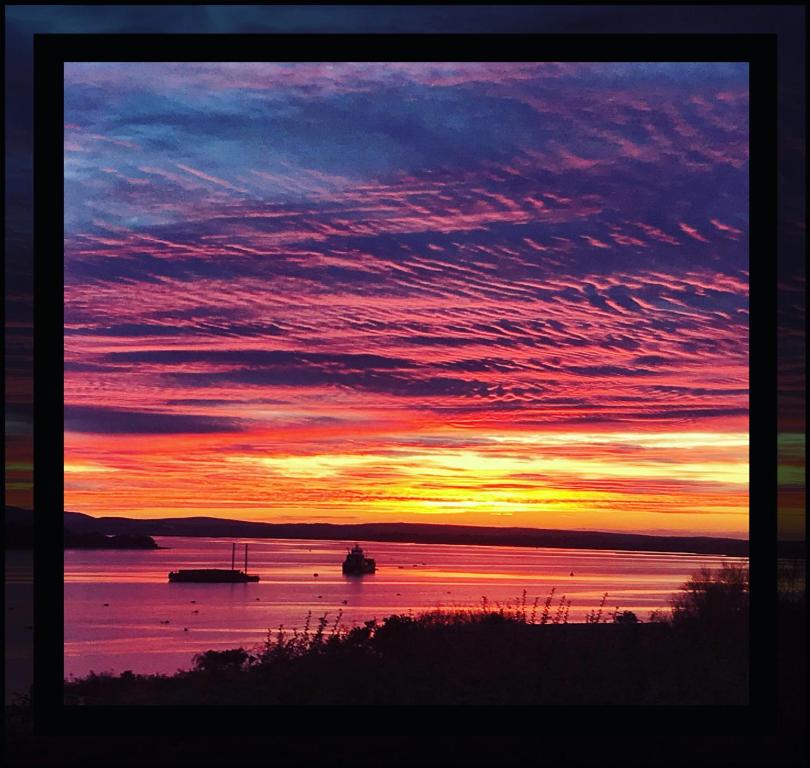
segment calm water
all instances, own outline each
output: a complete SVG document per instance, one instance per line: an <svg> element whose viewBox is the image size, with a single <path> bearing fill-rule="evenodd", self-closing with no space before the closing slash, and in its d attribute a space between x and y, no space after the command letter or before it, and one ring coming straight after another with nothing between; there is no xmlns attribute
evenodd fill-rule
<svg viewBox="0 0 810 768"><path fill-rule="evenodd" d="M65 551L65 675L83 675L91 671L173 672L191 666L193 654L203 650L258 646L265 640L268 629L303 627L309 610L314 621L326 612L332 622L342 609L342 623L348 626L401 611L478 606L485 595L490 604L518 603L525 588L529 605L537 596L541 604L555 586L555 603L563 595L573 600L568 621L583 621L586 613L598 605L604 592L608 592L606 609L632 610L644 621L655 608L666 607L669 597L701 564L716 567L724 560L737 560L716 556L638 552L361 542L368 556L377 559L377 573L360 578L343 577L340 564L351 542L300 540L241 540L249 544L249 572L260 574L261 582L245 584L169 584L166 574L176 568L230 567L231 539L156 537L157 543L170 549L151 551Z"/></svg>

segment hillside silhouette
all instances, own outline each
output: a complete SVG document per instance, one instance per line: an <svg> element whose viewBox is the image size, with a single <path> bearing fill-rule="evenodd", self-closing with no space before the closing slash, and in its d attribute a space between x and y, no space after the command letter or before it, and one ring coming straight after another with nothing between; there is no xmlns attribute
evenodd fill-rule
<svg viewBox="0 0 810 768"><path fill-rule="evenodd" d="M749 551L748 540L699 536L691 537L511 527L507 528L480 526L403 523L335 524L321 523L267 523L231 520L212 517L137 519L121 517L93 517L84 514L65 511L65 525L76 533L99 532L109 535L137 535L160 536L343 540L476 545L673 552L686 552L746 557Z"/></svg>

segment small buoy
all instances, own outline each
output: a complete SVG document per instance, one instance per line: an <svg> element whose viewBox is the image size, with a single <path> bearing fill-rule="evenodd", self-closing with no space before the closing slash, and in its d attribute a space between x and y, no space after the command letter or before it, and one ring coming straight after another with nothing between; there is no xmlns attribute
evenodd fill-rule
<svg viewBox="0 0 810 768"><path fill-rule="evenodd" d="M318 595L317 598L320 599L322 598L322 595Z"/></svg>
<svg viewBox="0 0 810 768"><path fill-rule="evenodd" d="M109 607L109 603L104 603L103 606L105 607Z"/></svg>
<svg viewBox="0 0 810 768"><path fill-rule="evenodd" d="M188 632L188 628L184 628L183 632L184 630L184 632Z"/></svg>
<svg viewBox="0 0 810 768"><path fill-rule="evenodd" d="M196 600L191 600L191 602L190 600L191 604L196 604Z"/></svg>
<svg viewBox="0 0 810 768"><path fill-rule="evenodd" d="M196 609L191 612L194 614L198 614L199 612L200 611Z"/></svg>
<svg viewBox="0 0 810 768"><path fill-rule="evenodd" d="M342 604L346 605L348 602L348 601L344 599L342 602Z"/></svg>
<svg viewBox="0 0 810 768"><path fill-rule="evenodd" d="M260 601L261 598L260 597L256 597L255 599L256 601Z"/></svg>
<svg viewBox="0 0 810 768"><path fill-rule="evenodd" d="M574 577L572 576L574 576L574 572L572 570L570 573L570 576Z"/></svg>
<svg viewBox="0 0 810 768"><path fill-rule="evenodd" d="M314 577L318 577L319 575L318 573L314 573L313 575Z"/></svg>

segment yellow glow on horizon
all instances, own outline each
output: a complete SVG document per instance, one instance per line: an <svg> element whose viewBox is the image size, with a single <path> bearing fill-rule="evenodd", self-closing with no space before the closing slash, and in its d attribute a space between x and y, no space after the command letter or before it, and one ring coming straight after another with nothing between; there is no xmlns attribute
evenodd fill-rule
<svg viewBox="0 0 810 768"><path fill-rule="evenodd" d="M746 536L748 523L748 435L744 433L681 432L677 433L492 431L482 427L455 428L446 424L380 427L377 422L344 437L331 426L274 442L272 431L240 436L240 449L231 450L228 439L216 434L164 440L161 436L121 443L115 436L99 438L92 451L83 436L66 435L68 461L64 470L92 481L66 483L66 508L91 514L154 517L202 515L272 522L404 522L446 517L448 523L549 528Z"/></svg>
<svg viewBox="0 0 810 768"><path fill-rule="evenodd" d="M385 468L410 477L461 477L473 475L478 478L507 477L530 474L553 474L576 475L584 479L619 478L663 478L673 480L697 480L720 483L744 485L748 483L748 462L727 462L717 461L695 462L656 462L642 458L615 460L587 458L528 456L502 456L479 451L446 449L439 452L403 452L401 457L395 453L386 455L322 454L267 457L245 456L226 457L226 462L258 465L283 476L321 478L336 475L348 469L367 467Z"/></svg>

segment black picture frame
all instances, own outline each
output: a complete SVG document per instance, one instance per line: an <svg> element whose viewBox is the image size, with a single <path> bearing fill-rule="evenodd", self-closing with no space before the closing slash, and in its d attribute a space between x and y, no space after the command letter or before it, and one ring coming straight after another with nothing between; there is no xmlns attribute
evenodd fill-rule
<svg viewBox="0 0 810 768"><path fill-rule="evenodd" d="M35 239L34 346L35 352L34 483L37 514L35 520L35 722L56 730L48 735L69 760L96 752L140 765L193 753L199 762L250 761L284 764L506 765L515 762L642 763L732 760L767 751L776 729L776 465L776 262L772 255L776 241L776 37L772 35L679 35L405 34L35 35ZM61 178L64 122L63 65L65 61L488 61L744 61L750 66L750 373L751 700L746 707L405 707L308 707L304 708L208 707L65 707L62 702L63 670L62 537L63 479L63 200Z"/></svg>

